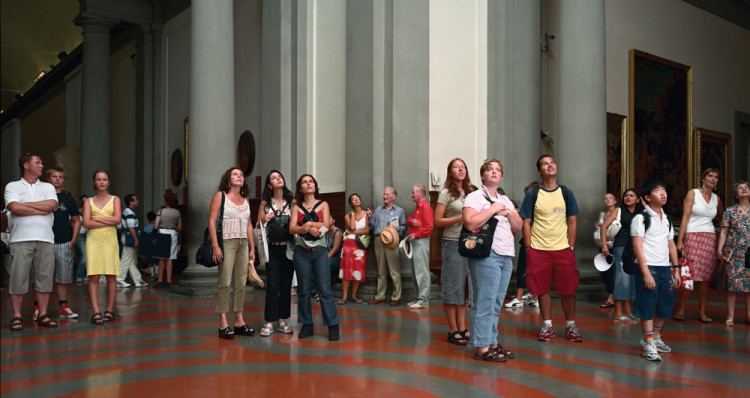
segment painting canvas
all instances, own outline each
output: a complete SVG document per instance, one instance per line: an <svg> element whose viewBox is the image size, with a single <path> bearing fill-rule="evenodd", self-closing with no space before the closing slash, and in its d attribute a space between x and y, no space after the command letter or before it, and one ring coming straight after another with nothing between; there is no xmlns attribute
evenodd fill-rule
<svg viewBox="0 0 750 398"><path fill-rule="evenodd" d="M626 131L627 121L626 116L612 113L607 113L607 192L614 194L616 198L620 199L625 187L626 178L625 171L625 161L626 157L624 153L626 145L627 129Z"/></svg>
<svg viewBox="0 0 750 398"><path fill-rule="evenodd" d="M681 214L682 202L688 190L693 186L694 176L689 170L693 170L691 103L691 68L687 66L636 50L630 50L630 118L631 122L628 148L630 184L638 189L646 182L652 180L661 180L667 185L668 201L664 207L668 214L678 220Z"/></svg>
<svg viewBox="0 0 750 398"><path fill-rule="evenodd" d="M700 182L699 177L703 170L713 167L720 171L720 177L716 193L725 205L725 207L733 204L732 189L733 180L732 173L732 158L731 135L727 134L700 128L695 129L696 152L698 156L696 170L696 181Z"/></svg>

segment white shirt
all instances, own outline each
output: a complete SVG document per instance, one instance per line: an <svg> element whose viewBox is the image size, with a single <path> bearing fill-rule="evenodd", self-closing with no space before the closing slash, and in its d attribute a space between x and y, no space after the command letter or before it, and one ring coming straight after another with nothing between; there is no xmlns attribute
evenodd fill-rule
<svg viewBox="0 0 750 398"><path fill-rule="evenodd" d="M643 252L648 266L670 266L669 249L669 241L674 239L674 229L670 225L667 214L663 212L661 217L648 206L644 211L651 216L651 221L648 231L645 230L645 225L643 219L643 215L638 214L632 219L630 232L632 236L643 237Z"/></svg>
<svg viewBox="0 0 750 398"><path fill-rule="evenodd" d="M694 189L695 196L685 233L707 232L712 233L716 233L712 220L716 217L718 209L718 203L717 194L711 193L710 201L707 203L704 198L699 189Z"/></svg>
<svg viewBox="0 0 750 398"><path fill-rule="evenodd" d="M38 241L54 243L54 234L52 230L54 219L53 212L43 215L20 216L9 211L9 221L10 243L29 241ZM35 184L30 184L22 178L18 181L7 183L5 193L5 200L6 206L13 202L24 203L37 202L51 199L57 201L57 196L54 186L48 183L37 180Z"/></svg>

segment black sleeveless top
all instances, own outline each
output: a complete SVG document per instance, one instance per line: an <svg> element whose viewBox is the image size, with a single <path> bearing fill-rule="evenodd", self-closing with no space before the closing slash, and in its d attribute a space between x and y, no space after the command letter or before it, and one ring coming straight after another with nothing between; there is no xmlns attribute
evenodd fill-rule
<svg viewBox="0 0 750 398"><path fill-rule="evenodd" d="M626 206L621 206L621 215L620 220L622 227L616 236L615 235L613 246L618 247L625 247L629 239L631 238L630 233L630 226L633 219L636 213L628 210Z"/></svg>

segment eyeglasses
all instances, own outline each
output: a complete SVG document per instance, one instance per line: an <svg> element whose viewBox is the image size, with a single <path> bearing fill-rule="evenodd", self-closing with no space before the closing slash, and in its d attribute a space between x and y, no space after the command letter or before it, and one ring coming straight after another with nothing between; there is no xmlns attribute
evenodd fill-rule
<svg viewBox="0 0 750 398"><path fill-rule="evenodd" d="M463 169L465 170L466 168L466 166L462 165L455 165L451 168L458 170Z"/></svg>

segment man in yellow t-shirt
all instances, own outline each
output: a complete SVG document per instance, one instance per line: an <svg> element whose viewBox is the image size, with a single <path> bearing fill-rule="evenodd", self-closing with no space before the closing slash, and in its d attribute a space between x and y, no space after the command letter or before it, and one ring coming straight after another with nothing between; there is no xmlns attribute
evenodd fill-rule
<svg viewBox="0 0 750 398"><path fill-rule="evenodd" d="M531 293L538 296L541 313L544 323L537 339L541 341L550 341L555 335L551 320L551 285L554 279L555 290L561 297L562 305L566 320L566 338L574 342L581 342L582 338L575 324L575 292L579 284L579 279L574 250L576 236L578 207L572 191L556 182L557 166L553 156L543 155L537 160L537 169L542 179L541 185L527 192L520 211L523 222L523 235L527 261L526 281Z"/></svg>

